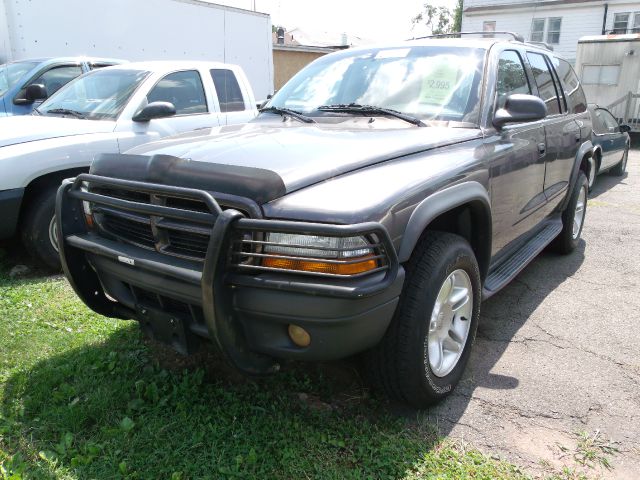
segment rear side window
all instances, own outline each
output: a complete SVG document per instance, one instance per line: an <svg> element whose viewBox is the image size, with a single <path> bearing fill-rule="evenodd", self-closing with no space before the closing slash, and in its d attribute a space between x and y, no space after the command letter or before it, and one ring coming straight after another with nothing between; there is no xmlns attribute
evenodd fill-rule
<svg viewBox="0 0 640 480"><path fill-rule="evenodd" d="M210 71L216 90L220 106L221 112L226 112L245 111L244 99L238 82L233 72L227 69L212 69Z"/></svg>
<svg viewBox="0 0 640 480"><path fill-rule="evenodd" d="M159 101L171 102L175 107L177 115L184 115L204 113L207 112L207 105L204 90L200 76L198 72L193 70L172 73L167 75L156 84L147 96L148 103Z"/></svg>
<svg viewBox="0 0 640 480"><path fill-rule="evenodd" d="M76 65L55 67L45 72L35 79L30 82L32 84L43 84L46 88L48 97L50 96L69 82L82 74L82 70L80 66Z"/></svg>
<svg viewBox="0 0 640 480"><path fill-rule="evenodd" d="M499 57L497 83L497 108L504 107L507 97L512 94L531 94L531 90L526 76L522 60L517 52L512 50L503 51Z"/></svg>
<svg viewBox="0 0 640 480"><path fill-rule="evenodd" d="M567 108L570 113L581 113L585 111L587 107L586 97L575 72L569 63L565 60L559 58L553 57L552 61L564 90L564 94L567 101Z"/></svg>
<svg viewBox="0 0 640 480"><path fill-rule="evenodd" d="M538 88L540 98L545 102L547 109L549 115L560 114L560 105L555 83L552 74L544 56L536 53L528 52L527 57L531 66L535 81Z"/></svg>

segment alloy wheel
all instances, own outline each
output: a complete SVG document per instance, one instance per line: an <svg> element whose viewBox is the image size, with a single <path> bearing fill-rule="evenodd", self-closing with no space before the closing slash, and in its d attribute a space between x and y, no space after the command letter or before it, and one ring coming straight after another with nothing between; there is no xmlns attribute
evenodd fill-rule
<svg viewBox="0 0 640 480"><path fill-rule="evenodd" d="M448 276L441 286L430 318L427 342L427 352L429 364L434 375L441 377L448 375L456 366L464 350L470 329L473 307L473 287L468 274L463 269L457 269Z"/></svg>

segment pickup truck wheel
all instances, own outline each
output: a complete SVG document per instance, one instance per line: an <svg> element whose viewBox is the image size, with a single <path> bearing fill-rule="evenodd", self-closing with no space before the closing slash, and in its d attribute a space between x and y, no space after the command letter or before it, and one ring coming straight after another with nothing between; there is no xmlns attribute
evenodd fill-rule
<svg viewBox="0 0 640 480"><path fill-rule="evenodd" d="M617 176L623 176L626 171L628 156L628 146L625 150L621 161L611 169L611 173Z"/></svg>
<svg viewBox="0 0 640 480"><path fill-rule="evenodd" d="M568 205L562 214L563 229L553 242L553 246L556 251L562 254L569 254L577 247L583 226L586 213L587 203L588 181L586 175L581 170L571 193L571 197Z"/></svg>
<svg viewBox="0 0 640 480"><path fill-rule="evenodd" d="M32 200L28 206L24 216L21 230L22 240L30 255L47 267L56 270L60 270L61 266L58 251L56 232L57 228L55 220L55 203L57 188L53 187L46 190Z"/></svg>
<svg viewBox="0 0 640 480"><path fill-rule="evenodd" d="M473 251L464 239L456 235L440 232L428 232L417 247L406 267L407 276L401 298L393 320L381 343L364 355L365 376L369 377L374 387L386 393L390 398L407 403L417 408L424 408L441 400L452 391L460 379L468 360L477 329L481 298L481 284L478 266Z"/></svg>

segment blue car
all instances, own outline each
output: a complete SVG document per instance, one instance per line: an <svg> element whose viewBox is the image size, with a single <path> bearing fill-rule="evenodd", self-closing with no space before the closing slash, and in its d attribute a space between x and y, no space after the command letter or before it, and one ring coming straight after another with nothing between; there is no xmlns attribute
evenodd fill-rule
<svg viewBox="0 0 640 480"><path fill-rule="evenodd" d="M592 143L594 147L594 155L590 159L588 183L590 192L595 182L596 176L602 173L609 172L620 177L625 173L630 145L629 126L621 123L605 108L595 104L589 104L588 108L592 119Z"/></svg>
<svg viewBox="0 0 640 480"><path fill-rule="evenodd" d="M99 58L77 57L62 57L58 58L46 58L23 60L7 63L0 66L0 116L24 115L32 112L35 107L45 99L73 79L93 69L124 63L122 60Z"/></svg>

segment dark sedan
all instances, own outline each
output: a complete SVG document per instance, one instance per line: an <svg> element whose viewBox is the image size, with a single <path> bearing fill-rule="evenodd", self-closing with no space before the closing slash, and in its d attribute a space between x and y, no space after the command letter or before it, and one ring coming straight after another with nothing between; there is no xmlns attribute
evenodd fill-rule
<svg viewBox="0 0 640 480"><path fill-rule="evenodd" d="M610 171L615 175L621 176L625 173L626 169L630 140L629 135L630 127L624 124L620 124L616 118L605 108L591 103L588 108L592 118L593 129L592 136L592 141L594 148L594 154L592 159L590 159L589 184L590 191L595 183L596 176L605 172Z"/></svg>

